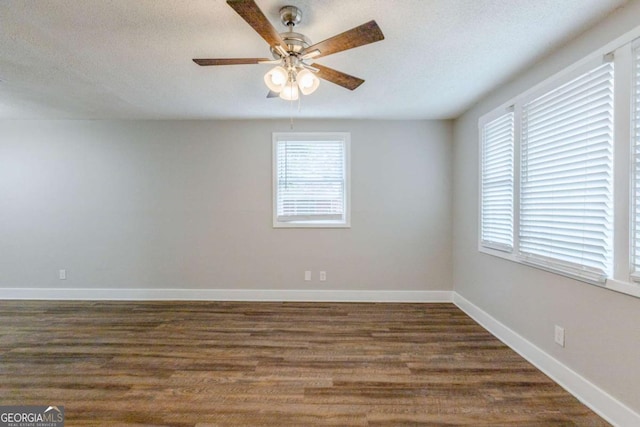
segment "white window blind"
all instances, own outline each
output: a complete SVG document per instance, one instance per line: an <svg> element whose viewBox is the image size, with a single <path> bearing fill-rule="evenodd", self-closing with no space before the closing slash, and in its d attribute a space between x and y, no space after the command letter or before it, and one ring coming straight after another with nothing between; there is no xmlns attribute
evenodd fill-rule
<svg viewBox="0 0 640 427"><path fill-rule="evenodd" d="M281 223L294 222L323 223L345 223L346 201L346 143L345 139L297 140L293 134L291 137L279 137L275 142L276 146L274 150L276 221Z"/></svg>
<svg viewBox="0 0 640 427"><path fill-rule="evenodd" d="M513 248L514 163L514 112L509 112L484 125L482 129L481 176L481 244L485 247L511 252Z"/></svg>
<svg viewBox="0 0 640 427"><path fill-rule="evenodd" d="M606 63L523 106L519 244L524 261L599 283L612 272L612 168L613 134L613 63Z"/></svg>
<svg viewBox="0 0 640 427"><path fill-rule="evenodd" d="M640 42L638 39L634 44L633 51L633 72L632 101L632 127L633 161L633 186L632 207L633 211L632 224L632 274L635 281L640 280Z"/></svg>

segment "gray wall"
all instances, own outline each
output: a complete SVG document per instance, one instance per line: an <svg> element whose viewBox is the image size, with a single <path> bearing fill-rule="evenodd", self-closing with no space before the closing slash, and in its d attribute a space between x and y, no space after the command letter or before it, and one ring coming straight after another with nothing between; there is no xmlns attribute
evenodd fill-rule
<svg viewBox="0 0 640 427"><path fill-rule="evenodd" d="M461 295L527 339L635 410L640 410L640 299L600 288L478 252L477 247L478 185L478 118L496 107L630 30L640 22L640 2L633 2L582 36L574 40L561 50L537 64L515 80L495 91L456 121L454 129L454 289ZM566 327L566 345L564 349L553 343L554 323Z"/></svg>
<svg viewBox="0 0 640 427"><path fill-rule="evenodd" d="M296 121L296 131L350 131L352 135L352 227L348 229L272 229L271 132L289 130L288 121L247 121L5 121L0 123L0 288L78 288L335 289L346 290L451 290L451 152L452 126L451 122L401 121ZM68 279L62 283L56 276L59 268L68 269ZM303 270L314 270L313 282L304 282ZM327 270L327 281L319 284L317 271Z"/></svg>

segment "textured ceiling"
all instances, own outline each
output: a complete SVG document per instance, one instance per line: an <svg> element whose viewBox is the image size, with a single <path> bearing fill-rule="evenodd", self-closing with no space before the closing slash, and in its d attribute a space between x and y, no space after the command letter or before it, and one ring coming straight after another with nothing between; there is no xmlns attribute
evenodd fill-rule
<svg viewBox="0 0 640 427"><path fill-rule="evenodd" d="M354 93L323 80L318 91L297 103L265 98L267 90L261 78L270 65L244 65L220 67L199 67L190 60L196 57L269 57L267 44L222 0L1 0L0 7L0 118L78 118L181 119L264 118L287 117L293 112L295 117L350 118L437 119L456 117L487 92L541 56L587 28L627 1L617 0L255 0L276 28L285 30L279 22L278 8L290 3L301 8L305 16L296 29L317 42L375 18L386 36L386 40L320 59L320 63L367 80Z"/></svg>

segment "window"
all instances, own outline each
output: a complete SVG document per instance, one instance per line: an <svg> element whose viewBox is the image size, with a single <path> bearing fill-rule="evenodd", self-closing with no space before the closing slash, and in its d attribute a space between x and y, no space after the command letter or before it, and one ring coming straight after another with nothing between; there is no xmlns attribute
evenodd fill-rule
<svg viewBox="0 0 640 427"><path fill-rule="evenodd" d="M273 133L273 183L274 203L273 223L274 227L349 227L349 165L350 135L346 133Z"/></svg>
<svg viewBox="0 0 640 427"><path fill-rule="evenodd" d="M612 225L613 87L613 63L606 63L570 82L548 92L523 106L522 119L520 201L520 222L519 227L520 253L529 262L564 270L597 281L602 281L611 274Z"/></svg>
<svg viewBox="0 0 640 427"><path fill-rule="evenodd" d="M508 101L479 119L479 210L478 251L549 271L640 298L640 26L638 28L554 76Z"/></svg>
<svg viewBox="0 0 640 427"><path fill-rule="evenodd" d="M632 218L632 271L634 280L640 280L640 42L636 40L632 54L632 61L633 65L632 72L633 85L632 94L632 124L631 135L633 147L632 154L633 161Z"/></svg>
<svg viewBox="0 0 640 427"><path fill-rule="evenodd" d="M513 169L514 117L513 112L509 112L482 126L481 175L481 244L485 247L511 252L513 248L513 190L514 186Z"/></svg>

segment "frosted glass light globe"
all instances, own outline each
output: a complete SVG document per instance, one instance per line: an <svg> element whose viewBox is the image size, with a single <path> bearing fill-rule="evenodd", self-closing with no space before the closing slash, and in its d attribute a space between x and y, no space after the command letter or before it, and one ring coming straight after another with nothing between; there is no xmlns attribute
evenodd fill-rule
<svg viewBox="0 0 640 427"><path fill-rule="evenodd" d="M288 73L284 68L280 66L276 66L264 75L264 79L265 83L270 90L279 93L283 90L288 78Z"/></svg>
<svg viewBox="0 0 640 427"><path fill-rule="evenodd" d="M301 92L305 95L308 95L312 93L318 88L319 84L319 79L310 71L306 69L303 69L297 73L296 79Z"/></svg>
<svg viewBox="0 0 640 427"><path fill-rule="evenodd" d="M280 98L291 101L293 100L297 100L299 97L298 87L294 82L290 82L286 84L282 90L279 95Z"/></svg>

